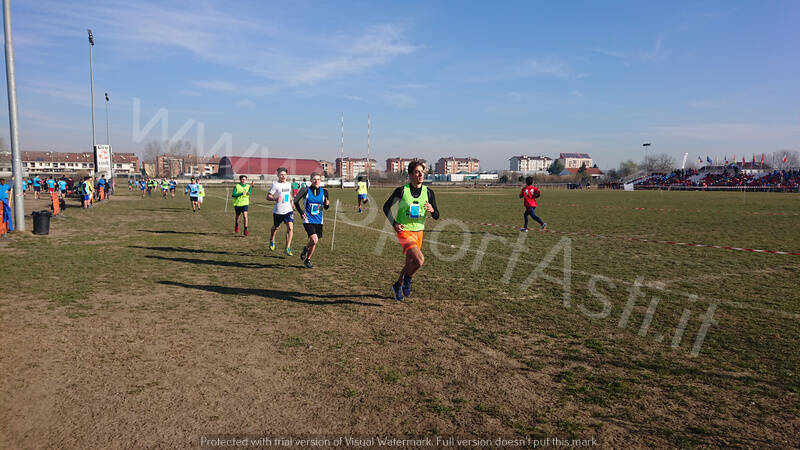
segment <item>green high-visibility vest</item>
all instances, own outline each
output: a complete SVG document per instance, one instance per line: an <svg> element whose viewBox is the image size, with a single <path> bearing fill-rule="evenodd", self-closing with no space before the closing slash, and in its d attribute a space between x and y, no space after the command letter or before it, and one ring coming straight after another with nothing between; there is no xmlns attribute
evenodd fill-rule
<svg viewBox="0 0 800 450"><path fill-rule="evenodd" d="M395 222L404 225L405 230L412 231L420 231L424 230L425 219L428 211L425 209L425 205L428 201L427 187L423 185L421 191L419 198L414 198L411 194L410 184L406 184L403 189L403 195L399 203Z"/></svg>
<svg viewBox="0 0 800 450"><path fill-rule="evenodd" d="M244 206L249 205L251 190L252 192L252 186L246 184L242 185L241 183L234 186L232 195L234 195L233 206Z"/></svg>

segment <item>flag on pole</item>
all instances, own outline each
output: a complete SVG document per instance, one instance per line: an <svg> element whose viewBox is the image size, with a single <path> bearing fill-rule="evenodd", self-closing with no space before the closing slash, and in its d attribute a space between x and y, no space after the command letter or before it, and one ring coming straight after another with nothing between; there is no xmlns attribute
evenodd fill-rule
<svg viewBox="0 0 800 450"><path fill-rule="evenodd" d="M733 161L734 166L737 162L736 155L734 154Z"/></svg>
<svg viewBox="0 0 800 450"><path fill-rule="evenodd" d="M725 155L724 158L724 164L727 165L728 165L729 162L727 158L727 155Z"/></svg>
<svg viewBox="0 0 800 450"><path fill-rule="evenodd" d="M752 162L753 167L755 164L755 154L753 153Z"/></svg>
<svg viewBox="0 0 800 450"><path fill-rule="evenodd" d="M698 156L698 163L702 163L703 162L700 156Z"/></svg>
<svg viewBox="0 0 800 450"><path fill-rule="evenodd" d="M760 162L760 166L761 165L763 166L765 158L765 154L763 152L762 155Z"/></svg>
<svg viewBox="0 0 800 450"><path fill-rule="evenodd" d="M784 154L784 156L782 160L783 163L786 163L788 159L788 155L786 154Z"/></svg>
<svg viewBox="0 0 800 450"><path fill-rule="evenodd" d="M709 164L713 164L713 162L709 156L707 156L706 160Z"/></svg>

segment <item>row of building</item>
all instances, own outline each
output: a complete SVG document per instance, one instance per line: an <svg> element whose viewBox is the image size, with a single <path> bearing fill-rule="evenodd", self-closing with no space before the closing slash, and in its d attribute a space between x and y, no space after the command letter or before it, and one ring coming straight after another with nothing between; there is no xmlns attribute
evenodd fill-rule
<svg viewBox="0 0 800 450"><path fill-rule="evenodd" d="M23 151L21 155L23 171L27 174L46 175L58 176L83 172L89 174L94 172L94 154L90 152L75 153ZM133 153L113 153L112 158L113 169L116 175L138 175L140 171L139 158ZM12 169L12 160L10 152L0 152L0 174L10 176Z"/></svg>
<svg viewBox="0 0 800 450"><path fill-rule="evenodd" d="M362 174L378 172L377 161L371 158L338 158L333 162L323 160L288 158L267 158L211 155L207 157L192 155L160 155L152 162L141 163L138 157L132 153L114 152L112 161L115 174L124 176L144 174L151 177L180 177L192 175L215 176L230 178L239 174L253 175L271 175L280 167L286 167L292 175L306 176L312 172L319 172L328 178L339 177L351 180ZM94 173L94 158L92 153L38 152L22 151L23 169L26 173L44 175L56 175L81 172ZM480 174L480 161L472 157L459 158L451 156L441 158L428 170L434 175L446 176L462 174ZM545 156L515 156L510 159L510 171L525 174L545 173L556 160ZM593 176L603 175L598 169L594 168L592 158L586 153L561 153L558 159L564 169L563 174L574 174L583 166ZM418 161L428 165L426 159L394 157L386 159L384 172L405 174L411 162ZM0 153L0 174L11 173L11 153Z"/></svg>
<svg viewBox="0 0 800 450"><path fill-rule="evenodd" d="M518 172L526 175L533 174L543 174L548 173L554 163L558 162L562 169L557 175L575 175L583 168L588 175L594 178L602 176L603 172L596 168L590 155L583 153L560 153L559 158L554 159L544 156L514 156L509 159L509 170L513 172Z"/></svg>

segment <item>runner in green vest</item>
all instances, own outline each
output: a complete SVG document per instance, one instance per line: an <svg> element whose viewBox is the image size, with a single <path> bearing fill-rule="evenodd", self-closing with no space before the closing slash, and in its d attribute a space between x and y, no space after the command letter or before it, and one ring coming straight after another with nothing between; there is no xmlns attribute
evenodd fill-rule
<svg viewBox="0 0 800 450"><path fill-rule="evenodd" d="M423 184L425 173L425 164L416 160L408 165L409 183L396 189L383 206L384 213L397 233L397 238L403 249L406 259L398 279L392 286L392 293L394 298L399 301L411 294L412 277L424 263L424 256L421 250L425 219L429 215L434 219L438 220L439 214L433 191ZM395 203L399 203L396 216L392 217L391 208Z"/></svg>
<svg viewBox="0 0 800 450"><path fill-rule="evenodd" d="M368 182L364 181L360 175L357 179L356 188L357 192L357 196L358 212L362 214L362 201L365 206L368 201L367 196Z"/></svg>
<svg viewBox="0 0 800 450"><path fill-rule="evenodd" d="M240 175L240 183L234 186L232 194L233 199L233 204L235 211L235 233L239 233L239 216L243 214L243 222L244 228L243 235L248 237L248 209L250 200L250 196L252 192L252 185L247 183L247 177L244 175Z"/></svg>
<svg viewBox="0 0 800 450"><path fill-rule="evenodd" d="M169 182L166 178L162 178L161 185L161 187L163 199L167 199L168 195L169 187Z"/></svg>

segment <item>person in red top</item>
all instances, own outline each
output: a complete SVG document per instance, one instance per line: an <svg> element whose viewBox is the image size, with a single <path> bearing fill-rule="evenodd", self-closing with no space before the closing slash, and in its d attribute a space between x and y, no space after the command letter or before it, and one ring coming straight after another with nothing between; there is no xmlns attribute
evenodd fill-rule
<svg viewBox="0 0 800 450"><path fill-rule="evenodd" d="M546 229L546 223L541 220L535 213L535 208L538 206L536 198L540 196L540 191L537 187L533 186L533 178L529 176L525 179L526 183L526 186L522 188L519 197L523 199L525 211L523 215L524 219L524 226L519 230L523 232L528 232L528 222L529 216L541 225L541 230Z"/></svg>

